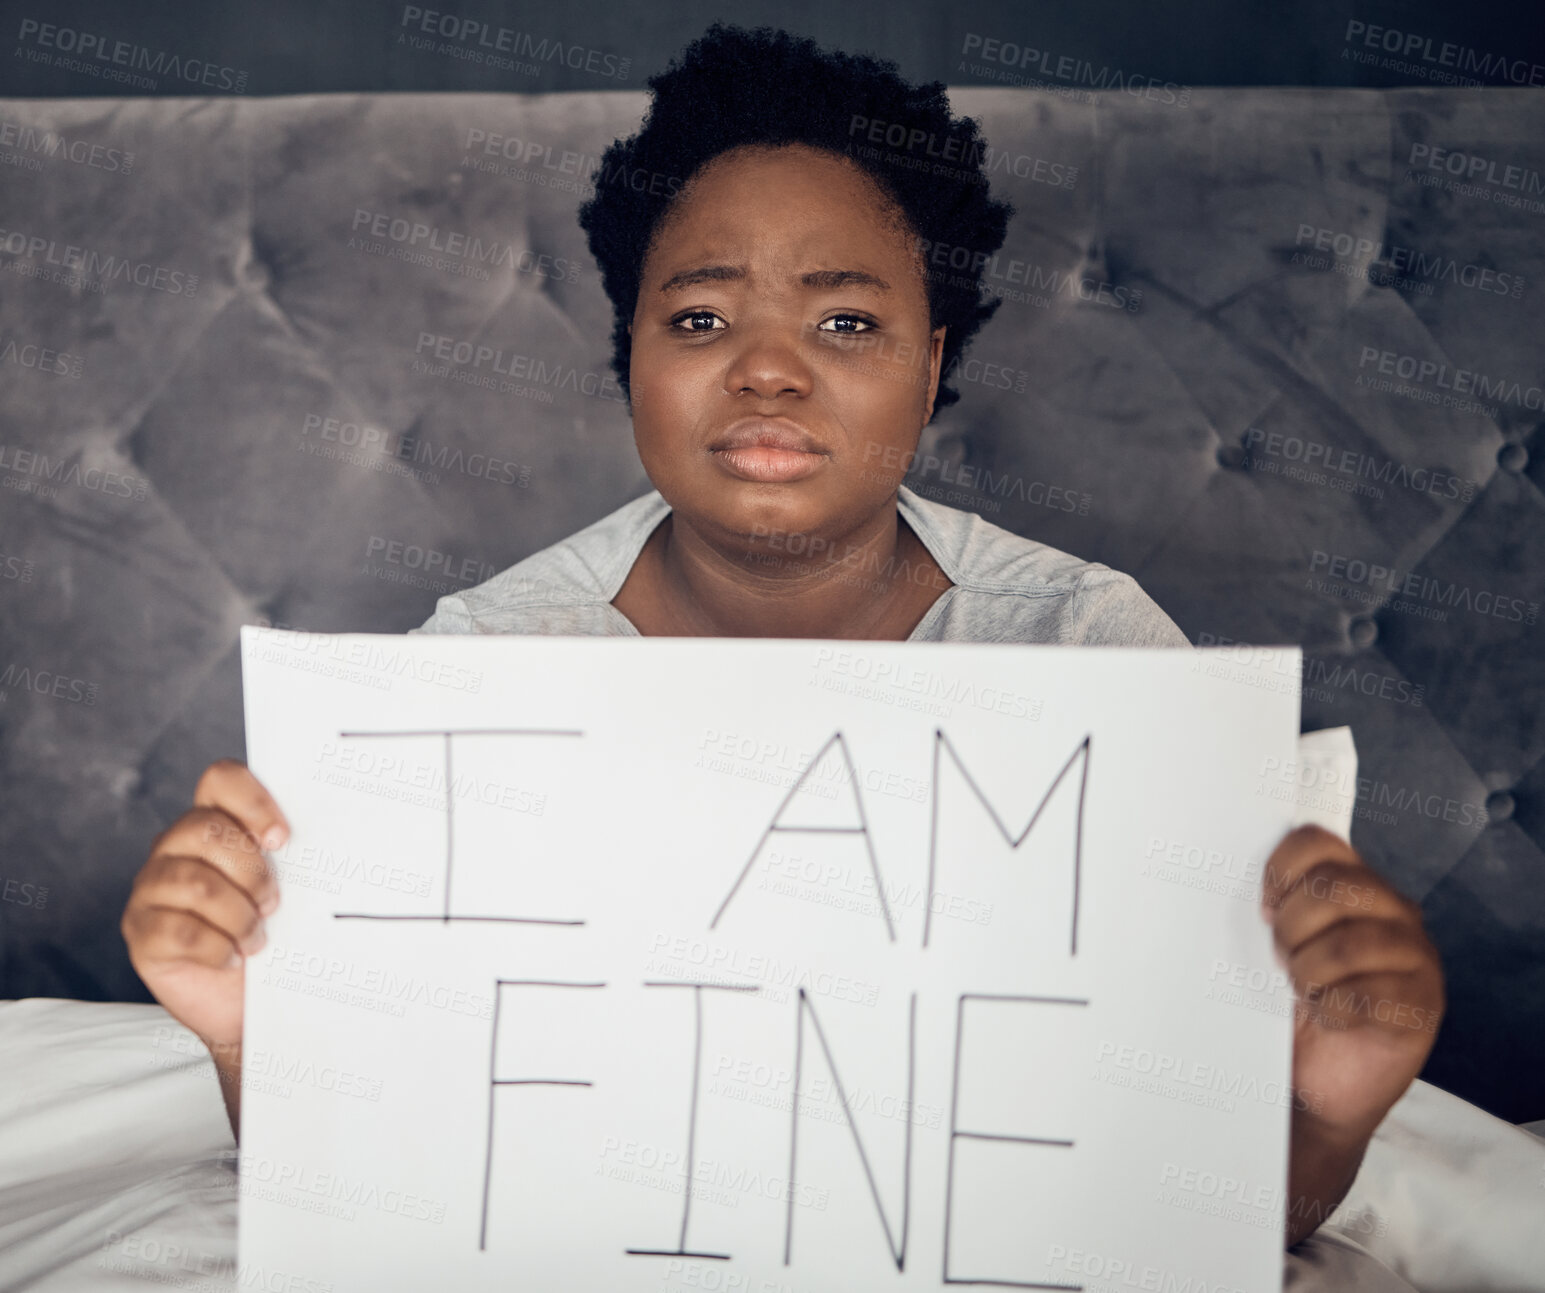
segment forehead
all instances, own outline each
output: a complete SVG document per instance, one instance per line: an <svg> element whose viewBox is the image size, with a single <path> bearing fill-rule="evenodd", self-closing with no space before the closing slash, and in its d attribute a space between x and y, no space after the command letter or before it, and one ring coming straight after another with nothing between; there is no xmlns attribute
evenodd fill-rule
<svg viewBox="0 0 1545 1293"><path fill-rule="evenodd" d="M712 159L696 172L658 222L649 245L648 270L657 277L681 270L676 260L697 255L754 260L808 259L843 252L893 264L916 262L914 239L905 213L868 173L844 157L804 145L738 147Z"/></svg>

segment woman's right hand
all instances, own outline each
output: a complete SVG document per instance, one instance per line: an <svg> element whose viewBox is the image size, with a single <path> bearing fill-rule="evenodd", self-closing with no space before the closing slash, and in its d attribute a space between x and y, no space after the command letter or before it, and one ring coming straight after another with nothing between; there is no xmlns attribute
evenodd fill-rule
<svg viewBox="0 0 1545 1293"><path fill-rule="evenodd" d="M206 768L195 788L194 806L152 841L150 855L136 879L120 925L134 969L167 1012L201 1038L215 1056L239 1054L243 1025L245 957L258 952L267 942L262 920L279 905L278 882L262 851L280 847L288 837L288 823L265 788L241 761L221 758Z"/></svg>

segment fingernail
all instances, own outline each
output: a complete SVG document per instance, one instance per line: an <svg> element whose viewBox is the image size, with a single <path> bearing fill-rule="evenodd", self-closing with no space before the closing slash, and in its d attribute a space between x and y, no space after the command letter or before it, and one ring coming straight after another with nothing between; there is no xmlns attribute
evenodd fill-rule
<svg viewBox="0 0 1545 1293"><path fill-rule="evenodd" d="M285 841L285 832L283 826L275 825L265 835L262 844L265 851L269 851L279 848Z"/></svg>
<svg viewBox="0 0 1545 1293"><path fill-rule="evenodd" d="M260 914L266 917L270 915L277 909L280 900L277 894L270 894L263 899L259 906Z"/></svg>
<svg viewBox="0 0 1545 1293"><path fill-rule="evenodd" d="M243 958L239 952L233 951L224 968L230 969L239 967L243 962Z"/></svg>

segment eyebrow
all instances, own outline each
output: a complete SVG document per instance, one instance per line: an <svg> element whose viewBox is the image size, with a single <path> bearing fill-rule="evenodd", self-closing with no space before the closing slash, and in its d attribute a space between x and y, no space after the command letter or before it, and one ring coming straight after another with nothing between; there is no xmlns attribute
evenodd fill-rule
<svg viewBox="0 0 1545 1293"><path fill-rule="evenodd" d="M803 274L798 281L807 288L828 290L853 287L880 292L890 292L890 284L878 276L865 271L853 270L816 270ZM659 289L662 294L708 282L742 281L748 276L744 266L711 265L679 272L666 280Z"/></svg>

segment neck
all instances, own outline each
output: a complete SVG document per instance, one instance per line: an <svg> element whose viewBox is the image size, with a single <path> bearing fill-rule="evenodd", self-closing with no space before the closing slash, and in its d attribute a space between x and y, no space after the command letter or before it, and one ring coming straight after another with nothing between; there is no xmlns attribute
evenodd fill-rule
<svg viewBox="0 0 1545 1293"><path fill-rule="evenodd" d="M709 536L673 512L665 519L660 551L661 595L673 618L695 636L832 638L873 638L905 636L894 629L899 615L920 594L930 603L950 584L921 544L902 523L893 498L890 506L846 533L812 539L816 557L802 544L798 553L787 551L794 543L763 540L748 547Z"/></svg>

